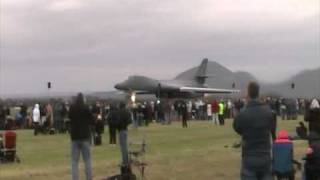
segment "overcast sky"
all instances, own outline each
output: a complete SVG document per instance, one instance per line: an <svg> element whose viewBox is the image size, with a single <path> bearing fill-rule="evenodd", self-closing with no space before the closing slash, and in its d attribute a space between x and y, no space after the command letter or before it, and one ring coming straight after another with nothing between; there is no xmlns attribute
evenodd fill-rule
<svg viewBox="0 0 320 180"><path fill-rule="evenodd" d="M314 0L160 0L25 0L0 0L1 29L0 94L33 93L45 92L47 81L53 81L53 91L98 91L111 90L116 82L126 79L128 75L139 74L161 79L170 79L180 72L199 64L203 57L208 57L210 61L215 61L234 71L240 70L249 72L262 80L271 82L283 80L304 69L320 67L320 0Z"/></svg>

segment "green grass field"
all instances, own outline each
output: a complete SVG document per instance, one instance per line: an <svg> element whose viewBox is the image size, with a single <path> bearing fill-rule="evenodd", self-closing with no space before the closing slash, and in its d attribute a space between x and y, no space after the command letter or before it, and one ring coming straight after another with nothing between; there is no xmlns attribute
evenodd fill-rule
<svg viewBox="0 0 320 180"><path fill-rule="evenodd" d="M146 171L146 176L148 180L194 180L198 179L233 180L239 179L240 157L240 149L231 148L233 143L239 141L239 137L233 130L231 124L232 120L228 120L225 126L216 126L208 122L189 122L189 129L183 129L180 123L177 122L170 125L162 125L152 124L148 127L144 127L137 130L130 129L129 134L129 141L135 141L140 140L145 137L147 144L147 151L145 159L148 164ZM50 180L71 179L70 172L70 140L68 134L51 136L49 135L40 135L35 137L32 130L20 130L18 134L17 150L18 154L21 159L21 163L4 164L0 164L0 180L27 180L31 179L40 180ZM108 134L106 128L106 132L103 136L103 145L98 147L92 147L92 159L94 179L101 179L119 173L118 165L120 160L119 148L108 145ZM286 129L292 134L298 121L278 121L278 129ZM303 141L295 141L295 159L301 159L307 143ZM84 179L83 172L83 165L81 161L80 170L82 179Z"/></svg>

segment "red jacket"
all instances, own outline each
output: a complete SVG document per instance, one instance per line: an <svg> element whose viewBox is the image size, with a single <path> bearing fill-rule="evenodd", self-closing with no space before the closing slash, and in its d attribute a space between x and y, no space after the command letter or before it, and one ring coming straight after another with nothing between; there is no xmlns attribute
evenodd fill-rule
<svg viewBox="0 0 320 180"><path fill-rule="evenodd" d="M217 113L218 111L218 104L216 100L213 100L211 104L211 107L212 113Z"/></svg>

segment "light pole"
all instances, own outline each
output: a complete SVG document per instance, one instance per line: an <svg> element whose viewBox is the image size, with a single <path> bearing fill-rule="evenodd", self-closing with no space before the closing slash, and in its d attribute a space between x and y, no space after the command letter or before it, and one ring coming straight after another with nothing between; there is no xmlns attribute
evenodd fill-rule
<svg viewBox="0 0 320 180"><path fill-rule="evenodd" d="M52 83L50 81L48 82L47 83L48 97L48 102L50 105L50 97L51 99L50 94L50 90L52 87Z"/></svg>
<svg viewBox="0 0 320 180"><path fill-rule="evenodd" d="M295 95L294 91L296 87L295 83L293 81L291 84L292 93L292 97L295 98L296 98Z"/></svg>

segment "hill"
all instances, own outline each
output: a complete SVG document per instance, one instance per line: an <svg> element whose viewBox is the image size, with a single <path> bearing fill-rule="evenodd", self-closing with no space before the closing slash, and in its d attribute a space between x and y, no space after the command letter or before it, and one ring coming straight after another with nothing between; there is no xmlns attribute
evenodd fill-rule
<svg viewBox="0 0 320 180"><path fill-rule="evenodd" d="M301 72L285 81L278 83L274 84L270 84L266 86L265 86L267 91L273 91L278 93L282 95L282 96L291 97L308 97L306 98L320 97L320 68L319 68L312 70L308 70ZM296 86L295 87L294 89L290 88L292 83Z"/></svg>
<svg viewBox="0 0 320 180"><path fill-rule="evenodd" d="M285 81L273 84L269 83L259 82L259 80L249 73L241 71L237 72L233 72L220 64L209 60L207 69L207 73L210 77L208 78L206 82L209 87L220 88L232 88L232 84L235 83L236 89L245 90L247 84L251 81L257 81L261 84L262 88L262 92L265 94L276 95L284 97L301 97L305 98L320 97L320 68L313 70L308 70L301 72ZM183 72L176 76L177 79L189 79L194 76L197 70L197 67L194 67ZM295 84L295 88L293 90L291 87L292 82Z"/></svg>

